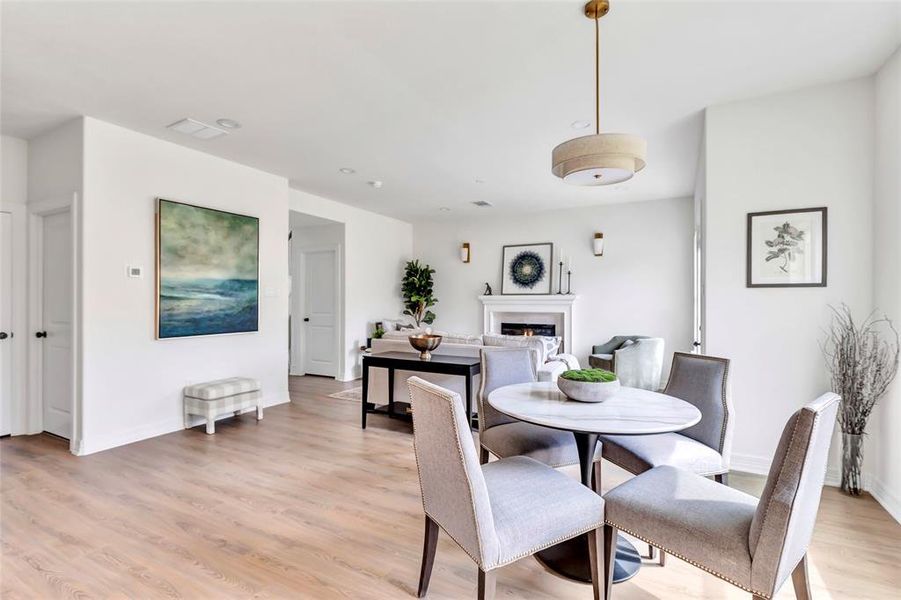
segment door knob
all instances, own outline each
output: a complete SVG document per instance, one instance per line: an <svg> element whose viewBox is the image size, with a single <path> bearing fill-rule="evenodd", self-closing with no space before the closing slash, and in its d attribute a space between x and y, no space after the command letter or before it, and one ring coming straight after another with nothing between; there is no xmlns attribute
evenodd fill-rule
<svg viewBox="0 0 901 600"><path fill-rule="evenodd" d="M4 340L8 338L9 336L10 335L5 332L0 332L0 340Z"/></svg>
<svg viewBox="0 0 901 600"><path fill-rule="evenodd" d="M46 338L47 336L47 332L45 331L40 331L35 333L36 338Z"/></svg>
<svg viewBox="0 0 901 600"><path fill-rule="evenodd" d="M310 318L308 317L306 317L302 320L305 322L309 322L310 320Z"/></svg>

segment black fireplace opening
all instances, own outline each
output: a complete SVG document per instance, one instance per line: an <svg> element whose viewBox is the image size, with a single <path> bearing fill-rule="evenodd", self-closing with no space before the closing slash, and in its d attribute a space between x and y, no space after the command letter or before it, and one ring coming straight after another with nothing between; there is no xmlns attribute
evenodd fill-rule
<svg viewBox="0 0 901 600"><path fill-rule="evenodd" d="M505 335L548 336L556 336L556 328L554 324L515 323L511 323L501 322L501 333Z"/></svg>

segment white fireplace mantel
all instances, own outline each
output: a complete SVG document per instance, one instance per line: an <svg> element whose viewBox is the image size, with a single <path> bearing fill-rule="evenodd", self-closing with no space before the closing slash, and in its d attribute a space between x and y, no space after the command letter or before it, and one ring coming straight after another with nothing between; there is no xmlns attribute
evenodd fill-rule
<svg viewBox="0 0 901 600"><path fill-rule="evenodd" d="M545 315L561 325L563 330L557 333L563 338L563 347L565 352L573 352L574 345L573 332L573 305L579 296L571 294L554 294L550 295L480 295L479 299L483 306L483 333L500 333L500 325L504 314L515 313L531 313L537 315Z"/></svg>

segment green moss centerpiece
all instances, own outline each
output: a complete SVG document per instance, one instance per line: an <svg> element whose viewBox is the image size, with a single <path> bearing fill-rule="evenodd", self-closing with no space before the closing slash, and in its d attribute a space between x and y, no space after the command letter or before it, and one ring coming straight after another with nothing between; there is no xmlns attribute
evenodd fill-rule
<svg viewBox="0 0 901 600"><path fill-rule="evenodd" d="M583 402L602 402L617 392L621 384L614 373L603 369L595 368L568 370L560 375L557 380L558 389L570 399Z"/></svg>

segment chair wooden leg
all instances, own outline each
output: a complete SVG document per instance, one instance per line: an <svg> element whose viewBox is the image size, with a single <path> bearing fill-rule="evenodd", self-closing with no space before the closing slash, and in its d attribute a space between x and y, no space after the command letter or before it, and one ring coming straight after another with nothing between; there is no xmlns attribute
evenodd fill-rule
<svg viewBox="0 0 901 600"><path fill-rule="evenodd" d="M603 567L600 567L600 554L598 551L598 529L591 531L587 534L591 577L594 597L594 600L602 600L603 596L601 592L604 589L606 582L602 583L600 578L605 574Z"/></svg>
<svg viewBox="0 0 901 600"><path fill-rule="evenodd" d="M728 474L723 473L725 474L719 474L714 476L715 481L720 484L728 486Z"/></svg>
<svg viewBox="0 0 901 600"><path fill-rule="evenodd" d="M489 451L483 447L480 446L480 464L487 464L489 461Z"/></svg>
<svg viewBox="0 0 901 600"><path fill-rule="evenodd" d="M613 577L614 573L618 532L616 528L605 524L604 529L604 573L605 581L603 599L610 600L612 596Z"/></svg>
<svg viewBox="0 0 901 600"><path fill-rule="evenodd" d="M494 600L496 588L496 571L484 571L479 568L478 587L478 600Z"/></svg>
<svg viewBox="0 0 901 600"><path fill-rule="evenodd" d="M602 461L597 460L593 463L592 482L592 490L596 492L598 495L602 495Z"/></svg>
<svg viewBox="0 0 901 600"><path fill-rule="evenodd" d="M420 578L418 590L418 597L423 598L427 593L436 552L439 533L439 529L437 524L430 517L425 516L425 528L421 568Z"/></svg>
<svg viewBox="0 0 901 600"><path fill-rule="evenodd" d="M655 560L656 558L656 548L650 544L648 544L648 553L647 558L651 560Z"/></svg>
<svg viewBox="0 0 901 600"><path fill-rule="evenodd" d="M811 593L809 583L807 564L807 556L805 554L792 573L792 577L795 593L797 600L811 600Z"/></svg>
<svg viewBox="0 0 901 600"><path fill-rule="evenodd" d="M661 549L660 551L659 564L662 567L666 566L665 565L666 552Z"/></svg>

